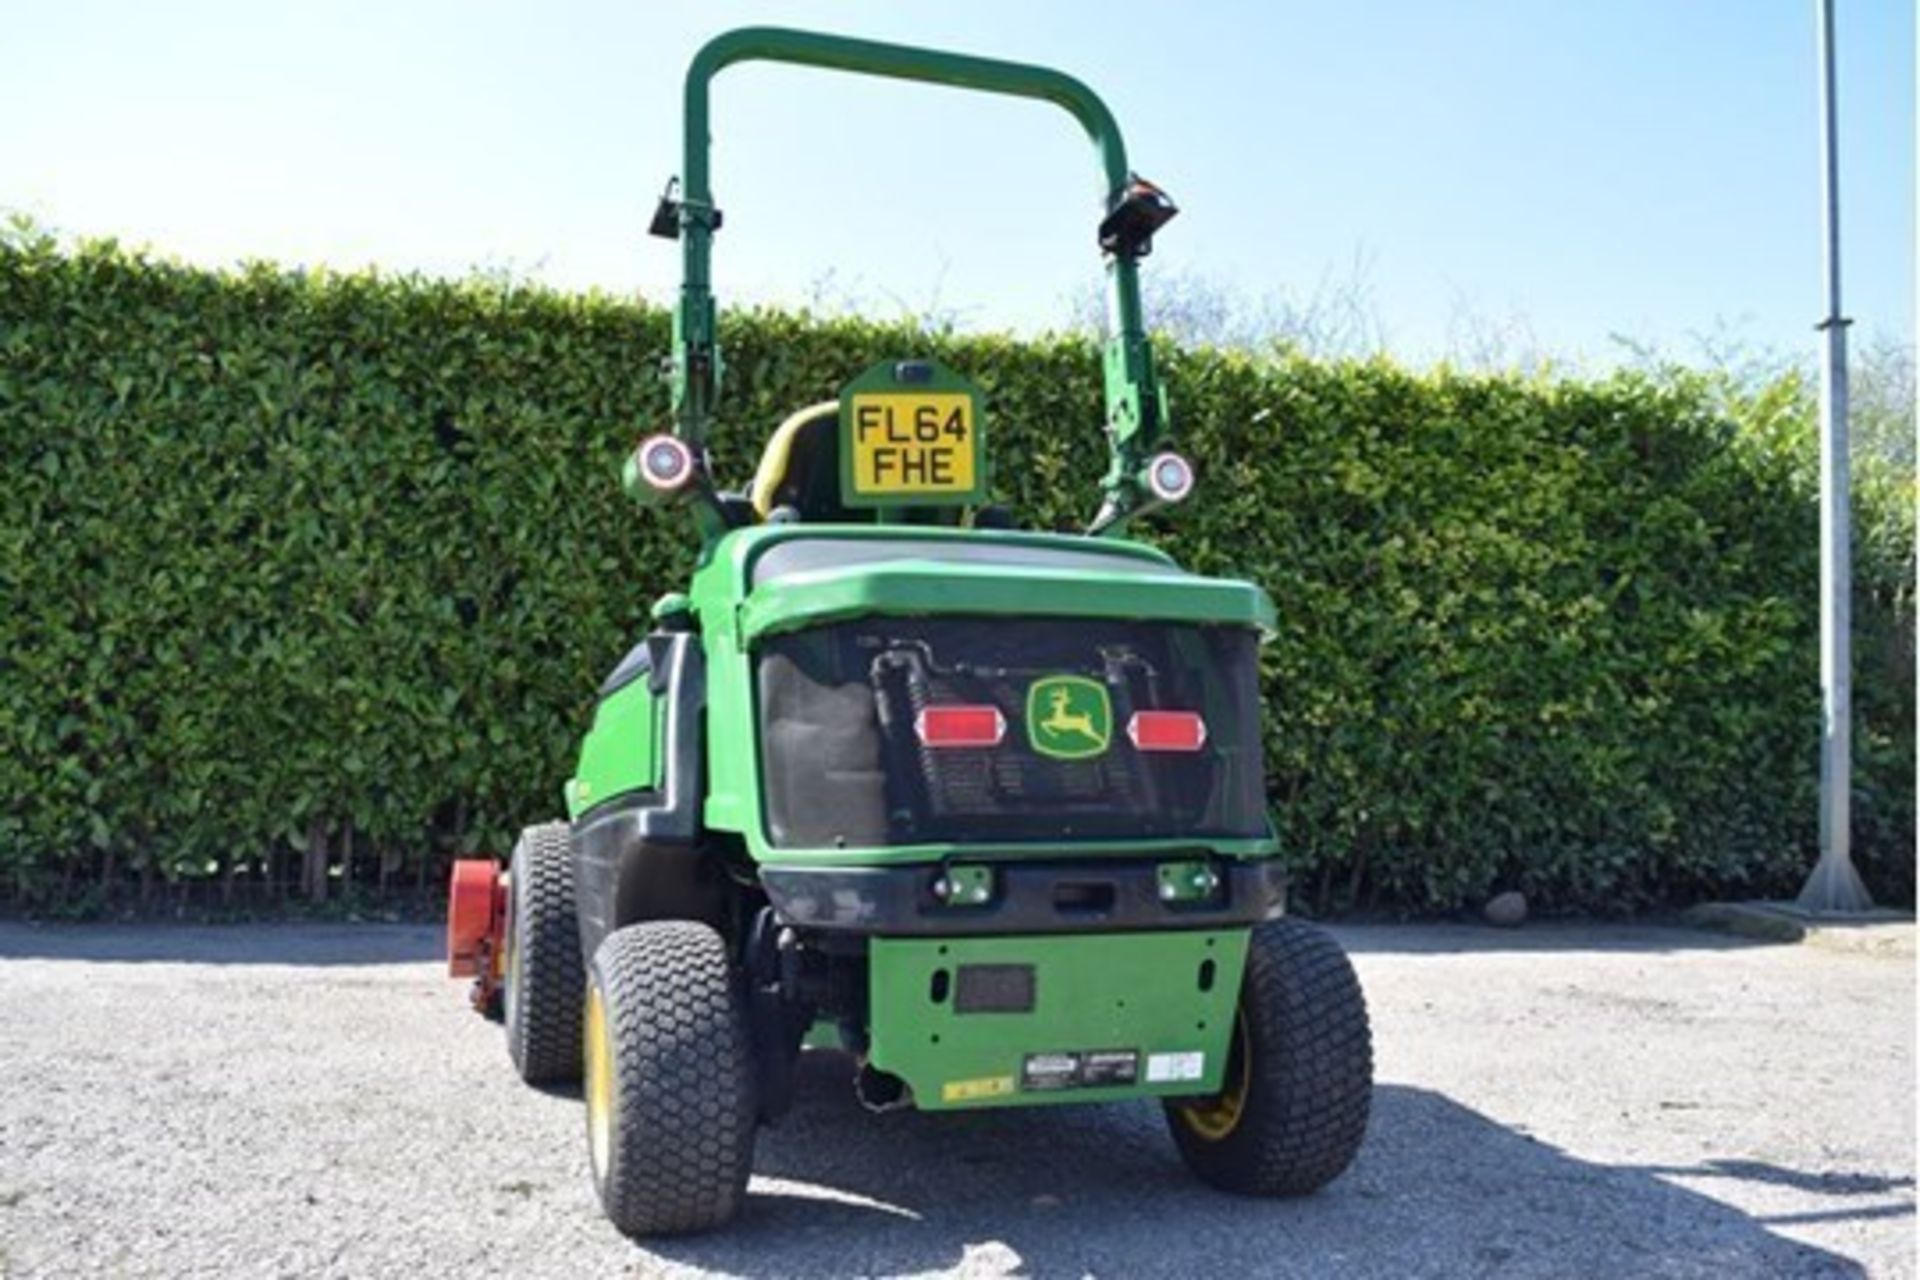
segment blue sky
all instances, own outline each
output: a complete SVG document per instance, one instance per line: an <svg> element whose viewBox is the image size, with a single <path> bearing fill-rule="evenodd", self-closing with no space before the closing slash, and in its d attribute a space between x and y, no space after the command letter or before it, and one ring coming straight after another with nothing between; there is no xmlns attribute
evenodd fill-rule
<svg viewBox="0 0 1920 1280"><path fill-rule="evenodd" d="M677 166L678 88L686 60L707 35L768 20L1057 65L1090 82L1116 109L1138 170L1165 185L1183 205L1148 269L1226 282L1251 299L1363 283L1390 350L1417 362L1445 355L1471 330L1505 329L1562 358L1613 359L1615 332L1687 355L1701 333L1786 352L1811 348L1819 304L1812 0L1573 0L1142 5L1066 3L543 3L35 3L13 0L4 15L8 68L0 86L0 203L68 233L117 236L204 263L248 257L448 273L500 267L562 285L668 296L678 263L672 246L643 235L654 194ZM715 189L727 216L715 273L724 301L862 297L882 315L936 305L972 328L1040 329L1069 320L1073 295L1096 276L1097 167L1075 124L1049 107L790 68L744 65L715 86ZM1864 334L1912 335L1914 307L1914 15L1904 0L1840 0L1847 306Z"/></svg>

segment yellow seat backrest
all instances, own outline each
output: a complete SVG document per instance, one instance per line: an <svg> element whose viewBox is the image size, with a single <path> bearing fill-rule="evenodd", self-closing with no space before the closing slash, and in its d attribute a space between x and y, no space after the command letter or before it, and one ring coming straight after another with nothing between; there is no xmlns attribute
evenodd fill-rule
<svg viewBox="0 0 1920 1280"><path fill-rule="evenodd" d="M839 401L826 401L811 405L792 414L779 424L767 441L757 468L749 495L755 512L763 520L782 502L795 502L805 496L783 491L802 481L811 470L823 462L830 462L834 471L837 501L837 458L812 456L817 454L831 455L837 446L837 422L828 427L816 427L821 420L837 420Z"/></svg>

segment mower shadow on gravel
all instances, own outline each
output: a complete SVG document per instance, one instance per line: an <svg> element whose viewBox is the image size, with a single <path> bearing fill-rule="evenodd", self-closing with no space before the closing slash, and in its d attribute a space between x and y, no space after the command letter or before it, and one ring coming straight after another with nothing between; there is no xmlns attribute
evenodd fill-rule
<svg viewBox="0 0 1920 1280"><path fill-rule="evenodd" d="M1786 1239L1737 1208L1669 1183L1649 1171L1584 1162L1428 1090L1391 1085L1377 1087L1370 1135L1352 1171L1317 1196L1290 1202L1229 1197L1195 1184L1172 1149L1157 1107L1142 1105L935 1114L904 1111L877 1117L862 1115L850 1095L851 1064L840 1054L808 1054L795 1109L780 1127L763 1133L747 1208L730 1228L714 1235L650 1240L638 1248L659 1258L745 1276L886 1275L973 1266L1037 1277L1125 1274L1172 1276L1328 1274L1396 1276L1505 1272L1559 1275L1769 1274L1860 1276L1866 1272L1851 1259Z"/></svg>

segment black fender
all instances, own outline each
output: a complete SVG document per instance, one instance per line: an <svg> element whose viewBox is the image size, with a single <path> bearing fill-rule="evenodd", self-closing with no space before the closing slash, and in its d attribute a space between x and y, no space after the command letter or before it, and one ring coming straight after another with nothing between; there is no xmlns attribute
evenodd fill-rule
<svg viewBox="0 0 1920 1280"><path fill-rule="evenodd" d="M704 659L698 634L683 631L654 633L646 638L645 676L664 708L662 781L659 790L629 792L587 810L571 825L577 865L576 894L581 946L589 959L607 934L630 923L665 919L699 920L722 928L726 921L727 881L718 861L702 847L701 820L705 694ZM637 666L631 655L622 670Z"/></svg>

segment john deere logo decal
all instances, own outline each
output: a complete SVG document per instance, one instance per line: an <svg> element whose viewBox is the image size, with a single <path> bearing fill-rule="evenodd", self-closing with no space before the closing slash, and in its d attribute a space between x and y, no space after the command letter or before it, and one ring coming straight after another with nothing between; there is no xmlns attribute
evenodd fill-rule
<svg viewBox="0 0 1920 1280"><path fill-rule="evenodd" d="M1026 725L1031 746L1040 755L1057 759L1078 759L1098 756L1108 749L1112 732L1112 716L1108 693L1102 684L1087 678L1063 675L1042 678L1030 685L1026 708Z"/></svg>

